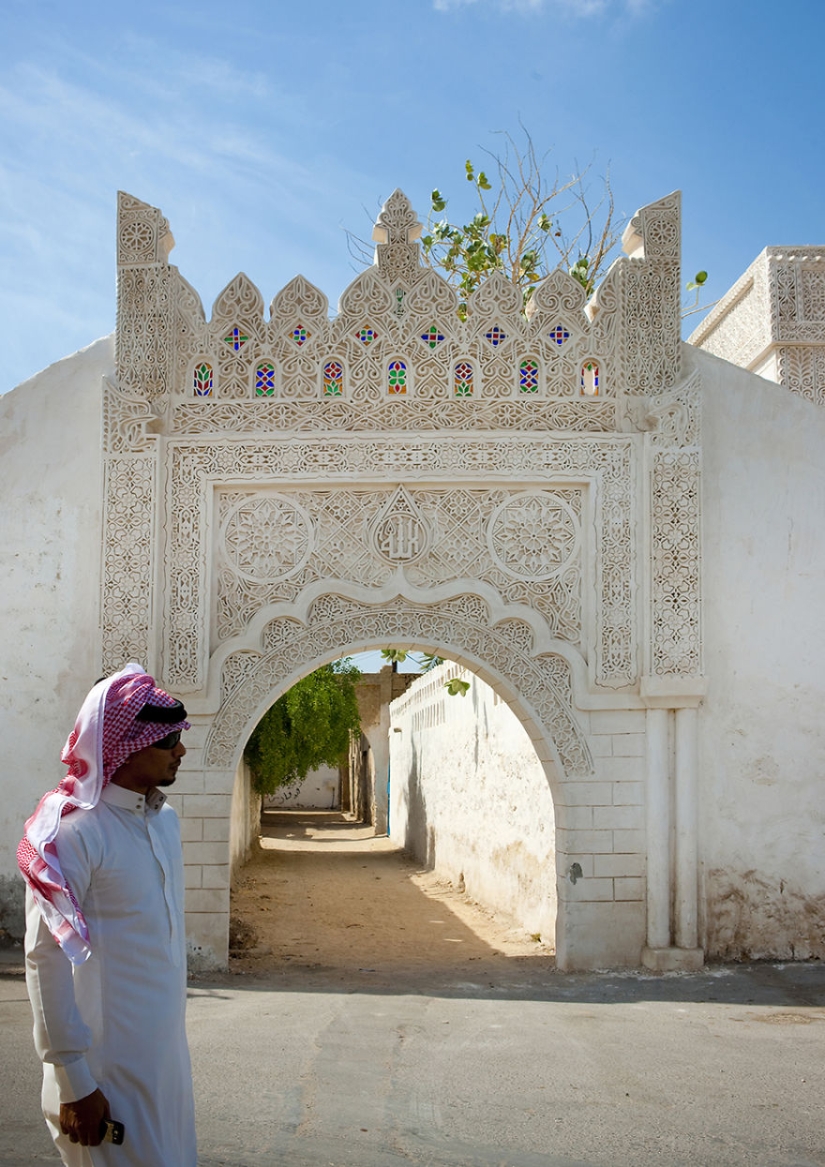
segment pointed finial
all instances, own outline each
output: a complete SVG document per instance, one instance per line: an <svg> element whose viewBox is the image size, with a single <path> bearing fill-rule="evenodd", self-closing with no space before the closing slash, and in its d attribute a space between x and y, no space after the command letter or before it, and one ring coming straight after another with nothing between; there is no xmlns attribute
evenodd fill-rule
<svg viewBox="0 0 825 1167"><path fill-rule="evenodd" d="M400 189L396 189L384 205L378 217L373 233L373 238L377 244L376 259L380 273L390 281L403 280L408 283L415 282L421 271L418 239L421 235L422 227L407 197Z"/></svg>

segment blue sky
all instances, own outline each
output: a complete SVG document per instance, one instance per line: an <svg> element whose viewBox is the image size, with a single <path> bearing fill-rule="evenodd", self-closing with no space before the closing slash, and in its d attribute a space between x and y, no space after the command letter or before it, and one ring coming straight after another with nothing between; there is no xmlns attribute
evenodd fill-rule
<svg viewBox="0 0 825 1167"><path fill-rule="evenodd" d="M178 243L171 257L209 306L223 286L241 269L258 284L266 302L299 271L322 288L333 304L355 273L344 229L369 236L371 218L397 185L424 217L433 186L450 196L450 212L470 208L462 165L499 141L494 131L517 132L520 118L562 175L592 160L594 177L609 169L618 209L626 215L678 187L683 191L685 276L705 267L711 274L708 299L722 294L766 244L823 243L823 92L820 57L825 38L825 6L814 0L788 0L781 6L743 0L307 0L294 5L256 0L144 3L1 0L3 44L0 50L0 287L5 355L0 392L113 329L115 308L114 228L116 191L120 188L164 209Z"/></svg>

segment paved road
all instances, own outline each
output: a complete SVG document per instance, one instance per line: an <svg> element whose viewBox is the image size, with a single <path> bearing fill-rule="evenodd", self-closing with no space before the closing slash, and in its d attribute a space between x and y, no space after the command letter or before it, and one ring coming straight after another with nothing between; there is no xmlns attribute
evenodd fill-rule
<svg viewBox="0 0 825 1167"><path fill-rule="evenodd" d="M189 1024L196 1082L202 1167L607 1167L825 1167L825 968L819 965L767 965L721 969L695 976L571 975L532 971L529 961L503 960L498 970L477 984L444 972L346 974L316 966L265 978L227 976L191 982ZM39 1072L29 1043L30 1017L20 977L0 977L3 1053L0 1074L0 1164L18 1167L57 1162L40 1122L37 1100Z"/></svg>

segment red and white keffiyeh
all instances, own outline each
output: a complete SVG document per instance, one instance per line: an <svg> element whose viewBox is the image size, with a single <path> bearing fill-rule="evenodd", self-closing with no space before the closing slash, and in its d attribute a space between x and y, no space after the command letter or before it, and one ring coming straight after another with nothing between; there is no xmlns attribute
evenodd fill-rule
<svg viewBox="0 0 825 1167"><path fill-rule="evenodd" d="M115 771L133 754L175 731L191 728L187 720L153 722L135 719L144 706L171 709L179 703L156 685L138 664L131 663L118 673L97 683L86 697L61 756L69 771L54 791L45 794L28 822L17 852L18 865L37 902L47 926L73 964L83 963L91 954L87 924L61 869L54 840L62 817L76 809L93 809Z"/></svg>

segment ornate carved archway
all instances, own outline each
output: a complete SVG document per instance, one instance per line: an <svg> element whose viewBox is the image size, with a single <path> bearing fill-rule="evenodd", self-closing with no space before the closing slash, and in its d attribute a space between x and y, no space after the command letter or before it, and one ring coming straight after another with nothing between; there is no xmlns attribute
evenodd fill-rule
<svg viewBox="0 0 825 1167"><path fill-rule="evenodd" d="M558 270L537 286L526 314L515 286L495 273L471 296L464 319L451 286L421 263L415 216L403 193L395 192L379 216L376 262L346 289L333 319L324 294L299 275L274 297L266 320L262 295L242 272L226 285L207 320L198 296L168 261L172 235L160 211L124 194L119 204L117 377L104 393L105 531L102 625L104 667L140 659L193 708L197 733L181 808L190 819L187 862L204 870L189 922L220 957L228 894L217 845L198 849L196 815L229 815L227 785L253 719L294 674L351 646L409 642L461 655L512 699L554 777L562 850L584 874L570 883L560 867L561 960L574 967L637 962L645 939L653 953L696 952L695 761L692 720L702 688L699 489L701 434L696 378L683 365L679 334L679 196L674 194L639 211L625 234L624 251L587 305L580 285ZM669 788L677 782L677 853L672 862Z"/></svg>

